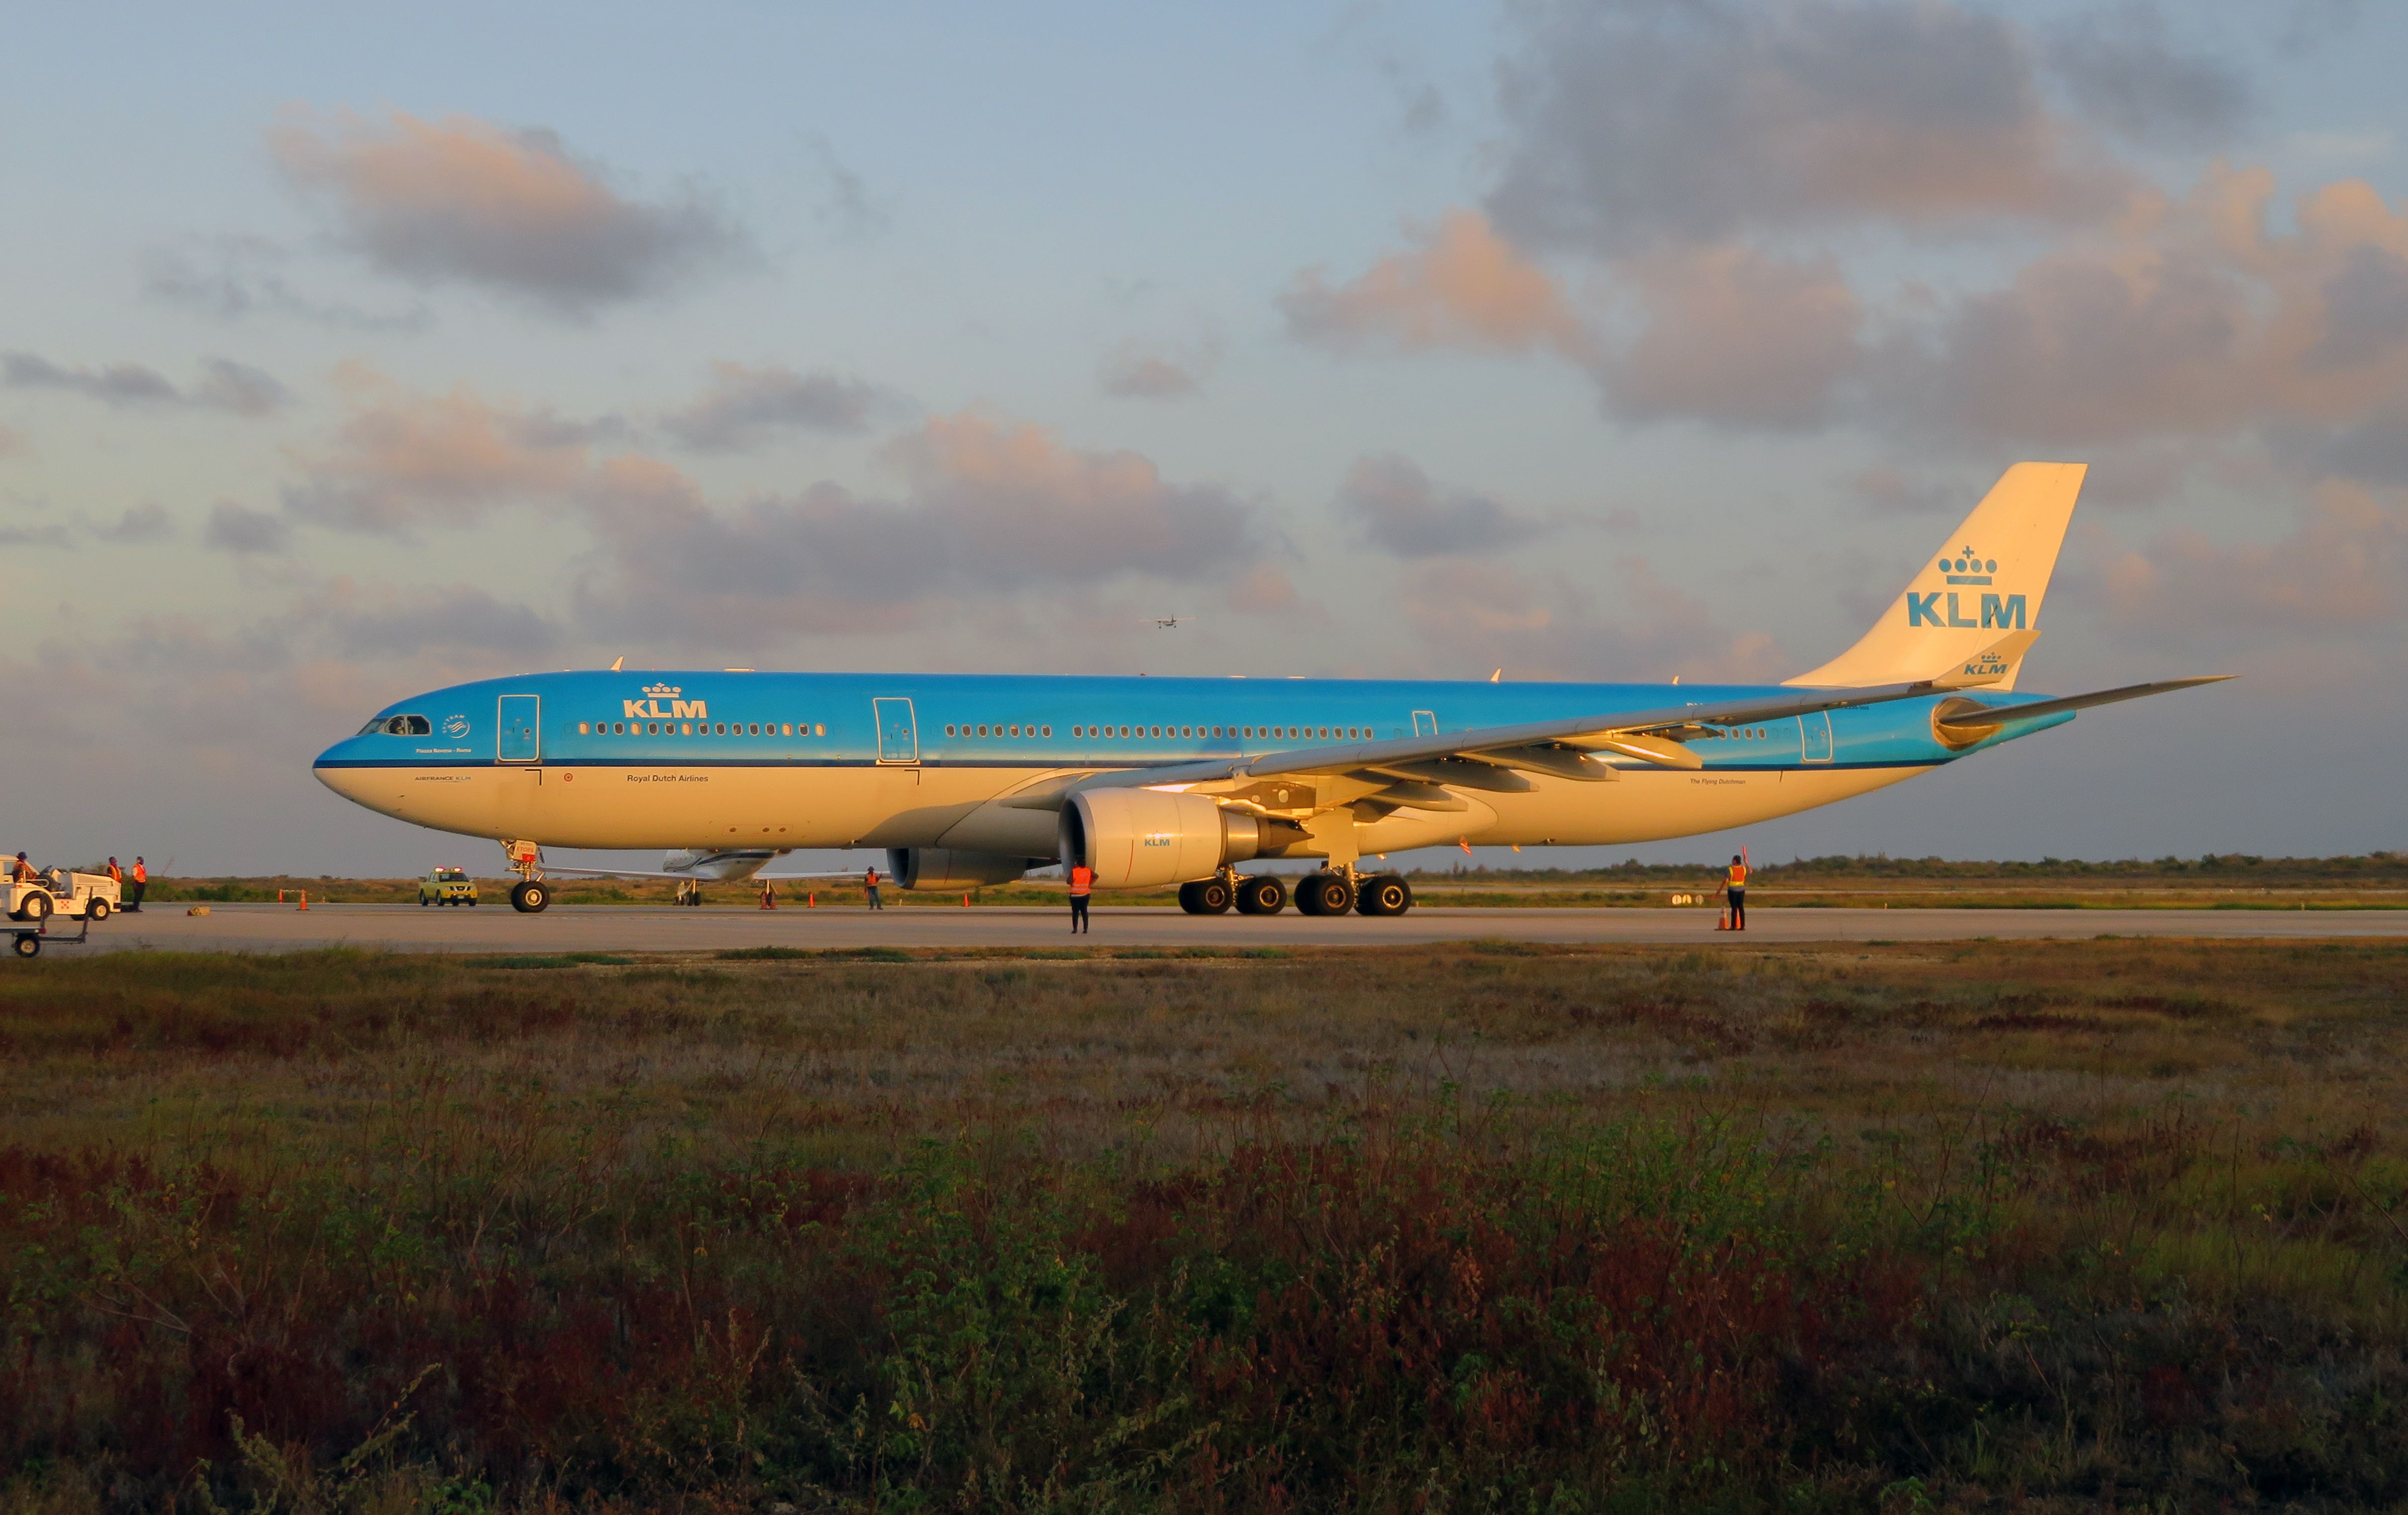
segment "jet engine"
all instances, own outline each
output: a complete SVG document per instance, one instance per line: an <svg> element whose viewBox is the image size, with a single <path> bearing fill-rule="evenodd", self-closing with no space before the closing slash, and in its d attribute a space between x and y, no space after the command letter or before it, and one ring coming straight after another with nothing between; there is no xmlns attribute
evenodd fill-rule
<svg viewBox="0 0 2408 1515"><path fill-rule="evenodd" d="M1267 823L1249 812L1224 808L1206 795L1133 788L1111 788L1077 792L1064 807L1060 824L1061 856L1066 866L1083 860L1094 871L1097 888L1140 887L1209 879L1226 864L1248 861L1270 846L1264 835Z"/></svg>
<svg viewBox="0 0 2408 1515"><path fill-rule="evenodd" d="M888 850L889 873L899 887L908 890L964 888L1019 880L1029 869L1049 860L945 849L898 848Z"/></svg>

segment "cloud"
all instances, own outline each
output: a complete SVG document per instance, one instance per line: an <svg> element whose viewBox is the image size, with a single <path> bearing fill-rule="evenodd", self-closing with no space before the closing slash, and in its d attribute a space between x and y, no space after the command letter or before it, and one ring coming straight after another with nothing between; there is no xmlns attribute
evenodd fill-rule
<svg viewBox="0 0 2408 1515"><path fill-rule="evenodd" d="M27 450L27 442L22 433L0 423L0 457L18 455Z"/></svg>
<svg viewBox="0 0 2408 1515"><path fill-rule="evenodd" d="M1074 450L1045 429L970 413L933 418L884 449L907 486L899 500L869 499L830 483L725 508L712 507L684 476L647 460L615 459L587 493L586 510L610 572L580 592L585 614L595 624L690 630L700 625L852 630L897 621L923 606L1033 592L1082 592L1127 575L1190 583L1224 581L1240 575L1262 555L1253 508L1216 485L1174 484L1137 453Z"/></svg>
<svg viewBox="0 0 2408 1515"><path fill-rule="evenodd" d="M563 421L550 412L488 402L464 387L439 396L407 392L381 377L353 366L340 372L337 381L352 406L329 449L298 454L306 478L283 490L284 507L294 516L347 530L400 536L425 524L461 525L507 504L563 502L588 480L589 444L596 429Z"/></svg>
<svg viewBox="0 0 2408 1515"><path fill-rule="evenodd" d="M198 252L161 248L151 250L143 259L143 293L149 297L230 322L257 313L278 314L333 328L367 332L413 333L432 325L433 313L418 302L402 310L377 313L347 303L317 300L299 292L281 272L290 252L278 243L253 236L209 239Z"/></svg>
<svg viewBox="0 0 2408 1515"><path fill-rule="evenodd" d="M1770 680L1796 668L1798 658L1783 654L1769 636L1725 630L1711 607L1664 580L1643 558L1627 557L1616 564L1612 603L1627 614L1609 619L1591 590L1561 573L1530 573L1504 565L1451 560L1428 563L1406 576L1399 598L1406 622L1433 657L1458 667L1468 661L1480 671L1501 665L1512 679L1660 679L1676 673L1688 679Z"/></svg>
<svg viewBox="0 0 2408 1515"><path fill-rule="evenodd" d="M222 359L206 360L203 376L189 393L191 404L252 417L269 415L288 402L291 394L280 381L259 368Z"/></svg>
<svg viewBox="0 0 2408 1515"><path fill-rule="evenodd" d="M144 502L125 508L116 522L105 524L87 524L86 529L96 539L120 544L133 544L162 539L172 534L172 524L165 509L155 502Z"/></svg>
<svg viewBox="0 0 2408 1515"><path fill-rule="evenodd" d="M292 528L290 522L280 515L250 509L234 502L220 502L212 507L201 534L204 547L238 555L280 553L289 543Z"/></svg>
<svg viewBox="0 0 2408 1515"><path fill-rule="evenodd" d="M1622 270L1644 314L1644 326L1633 341L1598 363L1599 379L1618 410L1636 419L1684 417L1770 428L1799 427L1820 422L1858 359L1859 304L1834 260L1783 261L1738 246L1668 250L1632 259Z"/></svg>
<svg viewBox="0 0 2408 1515"><path fill-rule="evenodd" d="M525 606L499 600L482 589L462 584L408 591L339 579L289 609L282 621L312 649L351 659L408 659L431 651L474 651L531 655L552 650L560 641L559 629L550 619Z"/></svg>
<svg viewBox="0 0 2408 1515"><path fill-rule="evenodd" d="M1163 400L1186 398L1197 394L1221 358L1218 343L1210 341L1185 346L1141 343L1134 340L1122 343L1106 355L1098 368L1098 384L1103 393L1113 397Z"/></svg>
<svg viewBox="0 0 2408 1515"><path fill-rule="evenodd" d="M69 369L36 355L21 351L0 354L0 387L58 390L80 394L118 408L184 407L214 409L250 417L265 416L282 407L291 398L284 385L261 369L224 359L205 360L200 378L189 391L180 390L153 368L126 362L97 369Z"/></svg>
<svg viewBox="0 0 2408 1515"><path fill-rule="evenodd" d="M1523 247L1623 256L1668 242L1721 243L1750 233L1874 222L1935 230L1996 220L2085 221L2123 200L2127 183L2075 126L2049 110L2031 45L2008 20L1938 0L1839 0L1764 6L1748 0L1642 0L1584 5L1565 0L1525 9L1521 47L1503 67L1502 105L1509 126L1500 172L1485 206L1498 227Z"/></svg>
<svg viewBox="0 0 2408 1515"><path fill-rule="evenodd" d="M1448 554L1483 554L1509 548L1544 533L1547 524L1523 516L1484 494L1439 486L1417 465L1396 453L1360 458L1351 466L1338 493L1337 512L1353 522L1361 541L1400 557L1418 558Z"/></svg>
<svg viewBox="0 0 2408 1515"><path fill-rule="evenodd" d="M2255 102L2247 79L2229 64L2202 55L2182 51L2172 44L2162 14L2155 5L2128 3L2111 9L2080 15L2057 30L2046 50L2048 61L2085 117L2136 141L2179 148L2207 146L2230 136L2249 116Z"/></svg>
<svg viewBox="0 0 2408 1515"><path fill-rule="evenodd" d="M509 131L476 118L455 115L432 122L397 110L380 124L343 111L331 120L298 114L267 133L269 152L291 184L330 208L345 241L381 271L425 289L456 281L516 297L556 314L581 317L604 306L664 293L741 250L741 234L691 185L664 201L633 200L613 187L607 170L572 155L556 134L543 130Z"/></svg>
<svg viewBox="0 0 2408 1515"><path fill-rule="evenodd" d="M0 548L34 547L64 549L73 545L73 536L64 526L54 523L36 525L0 525Z"/></svg>
<svg viewBox="0 0 2408 1515"><path fill-rule="evenodd" d="M892 223L892 209L882 198L873 193L863 178L838 159L825 137L814 134L809 142L826 185L827 198L818 210L819 218L849 236L865 236L884 231Z"/></svg>
<svg viewBox="0 0 2408 1515"><path fill-rule="evenodd" d="M803 376L782 366L750 367L724 361L712 363L712 384L693 405L663 416L660 425L683 447L699 451L720 452L742 450L772 440L780 434L800 431L847 435L867 431L875 414L896 407L894 398L867 382L824 371Z"/></svg>
<svg viewBox="0 0 2408 1515"><path fill-rule="evenodd" d="M2099 592L2109 626L2137 640L2187 646L2202 641L2254 643L2272 634L2317 637L2344 636L2389 628L2408 618L2408 508L2400 491L2376 492L2355 482L2330 479L2315 490L2292 533L2269 544L2221 545L2198 531L2169 532L2107 564Z"/></svg>
<svg viewBox="0 0 2408 1515"><path fill-rule="evenodd" d="M1293 337L1348 351L1382 346L1412 351L1448 348L1507 352L1549 350L1578 355L1586 351L1589 340L1580 315L1551 276L1524 258L1476 210L1447 211L1435 226L1409 230L1417 247L1383 258L1364 273L1334 288L1320 268L1297 274L1279 300Z"/></svg>
<svg viewBox="0 0 2408 1515"><path fill-rule="evenodd" d="M2218 436L2242 426L2338 431L2396 408L2408 379L2408 225L2370 185L2351 179L2323 186L2300 200L2292 235L2274 235L2266 225L2274 185L2271 173L2215 167L2185 201L2165 205L2102 239L2044 255L2024 267L2007 286L1960 297L1920 324L1904 323L1875 357L1874 407L1892 422L1930 426L1972 437L2060 446L2095 446L2141 436Z"/></svg>

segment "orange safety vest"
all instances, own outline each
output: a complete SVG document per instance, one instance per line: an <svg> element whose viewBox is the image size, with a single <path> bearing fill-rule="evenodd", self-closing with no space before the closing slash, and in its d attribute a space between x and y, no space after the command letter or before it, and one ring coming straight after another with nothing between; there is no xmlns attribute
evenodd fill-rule
<svg viewBox="0 0 2408 1515"><path fill-rule="evenodd" d="M1091 893L1093 874L1090 868L1082 865L1072 867L1069 879L1069 893L1074 896L1082 896Z"/></svg>
<svg viewBox="0 0 2408 1515"><path fill-rule="evenodd" d="M122 883L122 875L119 866L112 863L108 866L108 875L112 881Z"/></svg>
<svg viewBox="0 0 2408 1515"><path fill-rule="evenodd" d="M134 880L138 883L147 883L147 868L138 862L134 870Z"/></svg>
<svg viewBox="0 0 2408 1515"><path fill-rule="evenodd" d="M1727 868L1727 878L1728 887L1743 889L1746 885L1749 869L1742 864L1734 864Z"/></svg>

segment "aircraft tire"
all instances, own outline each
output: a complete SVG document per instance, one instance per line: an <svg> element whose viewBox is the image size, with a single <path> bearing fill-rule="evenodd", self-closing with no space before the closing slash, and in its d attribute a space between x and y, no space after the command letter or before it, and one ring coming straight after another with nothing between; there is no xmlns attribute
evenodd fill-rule
<svg viewBox="0 0 2408 1515"><path fill-rule="evenodd" d="M1375 877L1365 883L1359 892L1356 906L1357 913L1369 917L1392 917L1403 915L1412 908L1413 898L1408 882L1401 875L1391 874Z"/></svg>
<svg viewBox="0 0 2408 1515"><path fill-rule="evenodd" d="M1271 916L1281 913L1288 904L1288 894L1284 885L1275 875L1258 875L1241 879L1235 893L1235 908L1240 914L1254 916Z"/></svg>
<svg viewBox="0 0 2408 1515"><path fill-rule="evenodd" d="M1226 881L1217 878L1194 881L1181 885L1178 892L1180 905L1186 913L1197 915L1220 915L1229 912L1233 902L1232 892Z"/></svg>
<svg viewBox="0 0 2408 1515"><path fill-rule="evenodd" d="M1354 889L1342 875L1327 872L1320 872L1309 876L1300 882L1296 892L1296 900L1300 912L1315 917L1340 916L1350 912L1355 905Z"/></svg>
<svg viewBox="0 0 2408 1515"><path fill-rule="evenodd" d="M14 950L21 957L30 959L38 956L41 949L40 936L28 933L20 933L15 935Z"/></svg>
<svg viewBox="0 0 2408 1515"><path fill-rule="evenodd" d="M550 904L548 886L538 880L527 880L515 885L511 891L511 902L514 908L522 913L541 913Z"/></svg>

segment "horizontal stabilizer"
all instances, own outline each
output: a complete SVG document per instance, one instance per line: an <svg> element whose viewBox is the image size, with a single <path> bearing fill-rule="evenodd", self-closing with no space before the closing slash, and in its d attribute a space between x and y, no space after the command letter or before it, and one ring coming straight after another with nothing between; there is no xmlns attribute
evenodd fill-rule
<svg viewBox="0 0 2408 1515"><path fill-rule="evenodd" d="M2036 719L2229 679L2236 676L2205 676L2126 686L2114 689L2016 705L1986 706L1970 699L1952 701L1935 715L1935 725L1944 738L1979 739L2013 721Z"/></svg>

